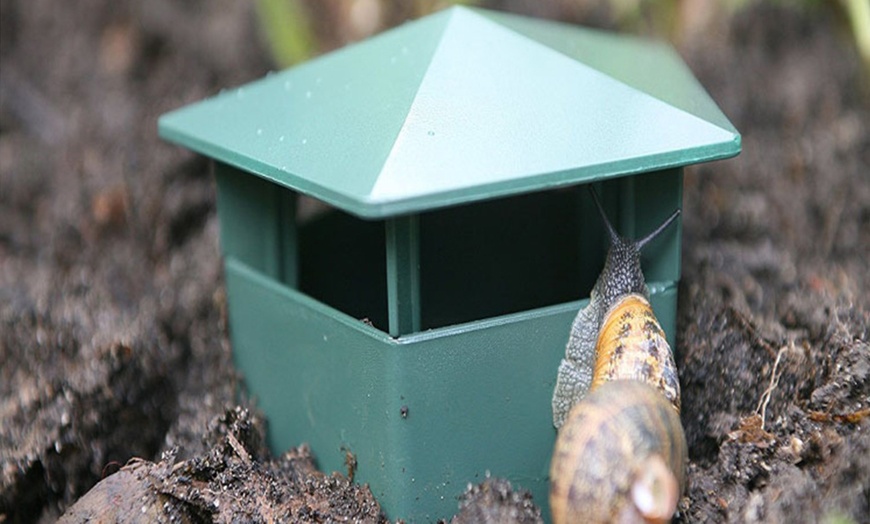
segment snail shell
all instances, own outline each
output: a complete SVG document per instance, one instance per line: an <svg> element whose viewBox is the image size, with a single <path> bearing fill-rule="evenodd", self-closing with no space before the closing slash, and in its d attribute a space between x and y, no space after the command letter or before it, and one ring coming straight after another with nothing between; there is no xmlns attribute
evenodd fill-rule
<svg viewBox="0 0 870 524"><path fill-rule="evenodd" d="M591 388L594 389L608 381L627 379L645 382L660 392L673 406L678 413L680 409L680 388L676 367L670 347L647 299L637 294L629 294L616 303L605 316L599 335L596 347L597 355Z"/></svg>
<svg viewBox="0 0 870 524"><path fill-rule="evenodd" d="M680 495L684 489L687 458L687 445L678 414L671 404L650 385L635 380L618 380L604 383L573 408L559 433L551 464L550 504L554 523L585 522L667 522L675 512Z"/></svg>

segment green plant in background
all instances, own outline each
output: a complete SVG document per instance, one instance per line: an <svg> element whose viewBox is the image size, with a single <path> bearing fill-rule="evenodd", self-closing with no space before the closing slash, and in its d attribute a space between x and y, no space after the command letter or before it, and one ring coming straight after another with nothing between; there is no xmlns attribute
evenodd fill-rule
<svg viewBox="0 0 870 524"><path fill-rule="evenodd" d="M835 2L826 2L822 0L780 0L784 5L796 4L811 7L821 7L827 4L832 4L842 10L851 28L857 50L864 64L865 72L870 76L870 0L839 0Z"/></svg>
<svg viewBox="0 0 870 524"><path fill-rule="evenodd" d="M870 77L870 0L839 0L835 2L827 2L823 0L779 0L780 3L787 5L796 5L808 7L823 7L827 4L840 9L851 28L856 48L864 65L865 73Z"/></svg>
<svg viewBox="0 0 870 524"><path fill-rule="evenodd" d="M870 0L841 0L851 25L858 50L864 62L865 69L870 75Z"/></svg>
<svg viewBox="0 0 870 524"><path fill-rule="evenodd" d="M623 30L635 33L645 32L674 40L684 28L679 26L686 21L680 18L680 9L690 2L715 2L715 0L600 0L609 6L616 24ZM851 27L856 47L864 63L865 70L870 76L870 0L839 0L835 2L827 2L823 0L771 0L787 6L809 8L820 8L831 4L842 11ZM756 0L718 0L717 4L722 15L729 16L747 7Z"/></svg>
<svg viewBox="0 0 870 524"><path fill-rule="evenodd" d="M655 35L664 36L672 33L677 19L678 2L672 1L624 0L606 0L612 13L613 19L620 29L633 33L650 33Z"/></svg>
<svg viewBox="0 0 870 524"><path fill-rule="evenodd" d="M305 60L317 52L320 45L312 29L314 15L303 0L257 0L256 9L258 20L274 63L280 68L285 68ZM686 0L600 0L610 5L616 23L624 30L632 32L644 32L667 36L673 40L681 31L680 7ZM842 10L850 26L857 50L864 64L865 71L870 75L870 0L840 0L833 3ZM477 5L481 0L413 0L407 13L415 19L439 9L455 4ZM747 6L754 0L719 0L719 5L727 16ZM827 2L820 0L790 0L786 3L818 8ZM389 9L398 7L385 2L382 8Z"/></svg>
<svg viewBox="0 0 870 524"><path fill-rule="evenodd" d="M856 521L848 516L843 514L838 511L834 511L828 513L824 515L821 522L824 524L856 524ZM865 0L858 0L863 1Z"/></svg>
<svg viewBox="0 0 870 524"><path fill-rule="evenodd" d="M312 25L310 15L300 0L257 0L256 8L259 24L264 33L272 58L278 67L285 68L302 61L314 54L318 46L316 39L311 29Z"/></svg>
<svg viewBox="0 0 870 524"><path fill-rule="evenodd" d="M311 57L319 51L322 43L313 32L315 18L322 18L332 12L327 18L333 21L343 19L356 7L369 11L377 20L381 11L392 11L401 13L412 18L418 18L451 5L476 5L481 0L414 0L409 3L395 3L376 0L364 4L359 0L335 3L307 3L303 0L256 0L256 10L259 24L272 59L277 67L286 68ZM351 32L350 39L355 39L361 35ZM372 28L368 28L363 31L364 35L369 33Z"/></svg>

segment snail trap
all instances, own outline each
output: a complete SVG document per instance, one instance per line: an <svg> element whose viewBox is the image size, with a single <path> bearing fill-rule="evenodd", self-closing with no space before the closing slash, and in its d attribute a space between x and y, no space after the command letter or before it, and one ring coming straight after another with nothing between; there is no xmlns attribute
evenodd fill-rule
<svg viewBox="0 0 870 524"><path fill-rule="evenodd" d="M162 116L159 135L214 160L233 354L248 389L269 418L269 442L275 453L307 441L323 469L343 471L348 451L356 457L356 480L368 483L389 517L425 521L451 515L465 486L492 473L531 491L546 513L548 467L556 434L552 421L551 397L573 317L585 303L603 263L609 241L585 186L593 183L620 233L630 238L641 236L682 205L682 166L734 156L740 152L740 136L672 49L664 44L486 10L454 7ZM642 262L655 312L669 338L674 336L681 230L678 224L644 249Z"/></svg>

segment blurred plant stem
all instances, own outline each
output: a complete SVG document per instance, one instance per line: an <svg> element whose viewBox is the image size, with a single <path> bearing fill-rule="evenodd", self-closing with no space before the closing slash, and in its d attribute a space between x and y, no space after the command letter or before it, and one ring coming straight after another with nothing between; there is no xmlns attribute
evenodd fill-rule
<svg viewBox="0 0 870 524"><path fill-rule="evenodd" d="M310 16L300 0L257 0L256 5L259 22L264 33L273 60L279 68L285 68L304 60L313 54L316 48L316 41L311 29L311 21Z"/></svg>
<svg viewBox="0 0 870 524"><path fill-rule="evenodd" d="M383 13L388 12L401 18L418 18L455 4L476 5L481 0L410 0L403 2L395 2L387 0L310 0L256 0L256 9L259 24L273 61L278 68L285 68L305 60L315 54L325 42L318 40L312 29L316 18L328 20L334 41L327 41L328 45L342 45L371 35L385 29ZM387 17L395 24L397 19Z"/></svg>
<svg viewBox="0 0 870 524"><path fill-rule="evenodd" d="M613 10L618 26L636 32L645 22L647 31L659 35L669 35L673 41L687 28L679 26L686 21L681 20L677 13L695 3L715 3L724 8L723 12L728 16L749 6L753 0L687 0L607 0ZM845 14L852 31L856 47L863 62L865 72L870 79L870 0L841 0L832 3L835 8L840 7ZM813 7L821 7L826 3L822 0L778 0L780 4L788 6Z"/></svg>
<svg viewBox="0 0 870 524"><path fill-rule="evenodd" d="M312 30L313 24L312 15L302 0L257 0L256 5L259 22L273 60L277 67L284 68L300 62L312 56L318 48L319 44ZM651 33L676 39L685 30L678 12L693 0L606 0L613 10L617 23L623 30ZM839 0L838 4L843 9L850 24L856 46L864 64L865 70L870 78L870 0ZM481 0L411 0L410 12L404 11L414 19L453 4L477 5ZM719 0L718 4L728 16L747 6L753 0ZM378 4L383 4L383 10L398 7L384 0L372 0ZM353 0L344 4L340 2L332 6L344 6L345 11L358 4ZM384 27L374 27L360 35L350 32L358 38L366 36ZM820 0L802 0L797 3L807 5L820 4ZM703 2L714 0L697 0ZM339 16L339 20L347 17Z"/></svg>
<svg viewBox="0 0 870 524"><path fill-rule="evenodd" d="M847 13L852 29L858 50L863 60L866 72L870 76L870 0L841 0Z"/></svg>

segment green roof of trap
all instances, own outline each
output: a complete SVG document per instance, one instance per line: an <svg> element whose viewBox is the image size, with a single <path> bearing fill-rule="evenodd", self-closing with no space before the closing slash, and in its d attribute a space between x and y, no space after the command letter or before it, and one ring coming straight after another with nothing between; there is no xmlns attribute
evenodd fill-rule
<svg viewBox="0 0 870 524"><path fill-rule="evenodd" d="M161 136L200 153L320 199L359 216L377 218L484 199L730 157L740 152L740 136L671 47L647 40L486 10L453 7L259 80L164 115L158 123Z"/></svg>

